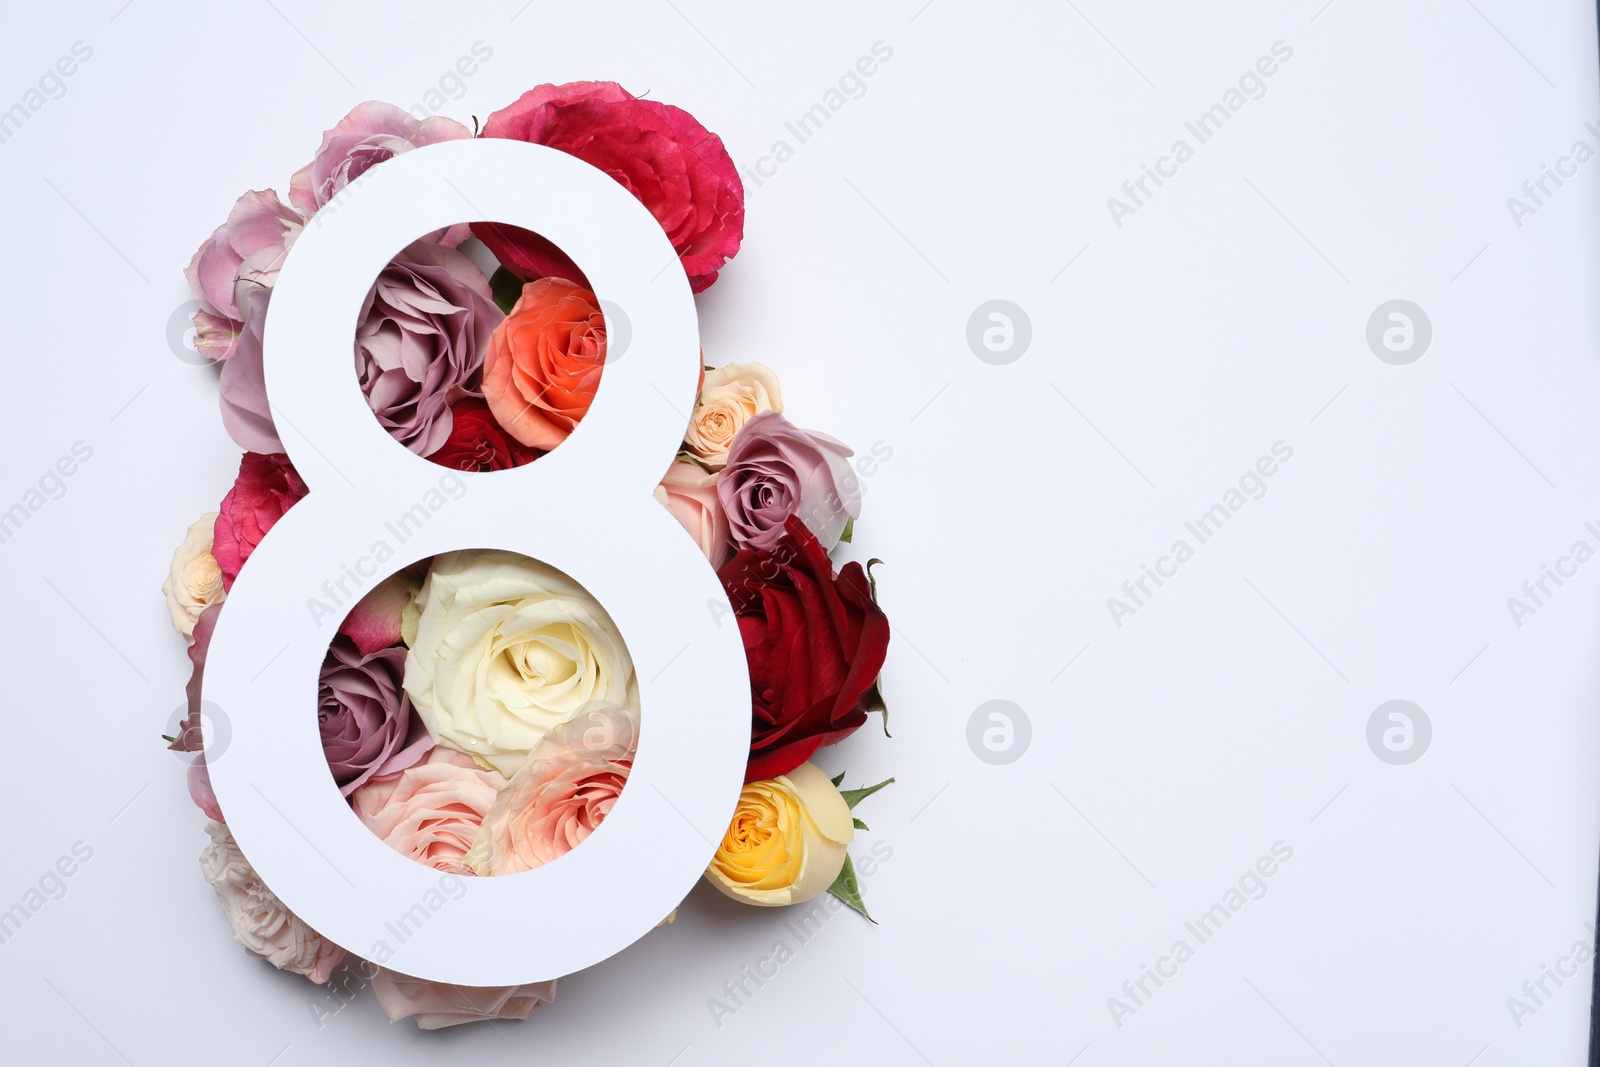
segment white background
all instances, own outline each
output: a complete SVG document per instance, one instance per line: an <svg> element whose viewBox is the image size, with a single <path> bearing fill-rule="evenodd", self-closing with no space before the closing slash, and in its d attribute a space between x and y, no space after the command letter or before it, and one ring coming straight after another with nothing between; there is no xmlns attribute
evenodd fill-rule
<svg viewBox="0 0 1600 1067"><path fill-rule="evenodd" d="M1578 0L1148 4L811 3L792 13L695 0L607 4L330 4L209 5L110 1L27 11L0 41L0 108L81 39L94 56L0 151L10 265L0 290L9 404L0 432L2 510L79 439L95 456L0 552L11 611L2 909L80 839L94 857L0 952L0 1020L28 1062L425 1063L876 1063L1579 1064L1587 1041L1587 970L1515 1025L1506 1000L1592 934L1600 821L1596 562L1516 627L1505 602L1600 520L1590 458L1600 446L1595 163L1516 227L1505 203L1598 121L1594 9ZM800 945L780 912L740 908L701 887L672 926L561 986L556 1002L529 1022L430 1034L388 1024L369 993L332 1017L315 987L243 956L196 867L203 823L159 738L189 670L157 590L183 527L224 495L238 459L216 416L214 373L175 359L164 338L189 256L244 189L286 186L330 124L369 97L412 105L478 40L494 52L445 112L470 123L540 82L604 77L693 111L748 168L878 40L894 57L750 197L745 249L700 304L708 360L763 360L780 373L795 421L894 454L870 482L856 551L885 558L880 590L896 631L885 676L894 740L870 725L823 760L855 781L899 780L863 805L857 850L894 849L865 888L879 926L842 913ZM1135 615L1115 626L1105 604L1280 439L1294 458ZM1144 207L1115 226L1105 203L1281 39L1294 56ZM1294 857L1134 1014L1114 1023L1108 1004L1279 840ZM1409 367L1381 363L1364 340L1368 315L1395 297L1417 302L1433 322L1432 347ZM964 340L968 315L989 298L1013 300L1032 318L1032 347L1009 366L980 362ZM967 717L990 699L1015 701L1032 721L1032 747L1008 767L980 762L966 743ZM1419 762L1392 767L1367 748L1367 717L1394 697L1425 708L1434 738ZM719 1029L706 1002L783 937L797 955Z"/></svg>

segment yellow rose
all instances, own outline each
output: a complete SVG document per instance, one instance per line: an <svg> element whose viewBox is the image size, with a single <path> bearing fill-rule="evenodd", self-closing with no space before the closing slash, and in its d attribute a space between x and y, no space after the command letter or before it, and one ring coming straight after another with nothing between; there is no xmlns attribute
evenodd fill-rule
<svg viewBox="0 0 1600 1067"><path fill-rule="evenodd" d="M707 870L706 878L725 895L760 906L782 906L810 900L828 889L842 868L854 831L850 808L825 773L809 762L782 776L744 785L733 821Z"/></svg>

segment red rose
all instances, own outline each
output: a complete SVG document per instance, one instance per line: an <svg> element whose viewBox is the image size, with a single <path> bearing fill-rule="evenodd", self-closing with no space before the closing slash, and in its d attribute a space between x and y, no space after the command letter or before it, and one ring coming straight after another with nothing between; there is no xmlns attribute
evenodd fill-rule
<svg viewBox="0 0 1600 1067"><path fill-rule="evenodd" d="M522 444L503 429L491 414L485 401L473 398L460 401L451 408L453 423L451 432L445 443L428 457L432 462L461 471L476 472L510 469L530 462L541 454L536 450Z"/></svg>
<svg viewBox="0 0 1600 1067"><path fill-rule="evenodd" d="M746 782L784 775L808 760L819 747L839 742L865 722L884 660L890 633L888 621L873 599L866 574L858 563L847 563L836 576L819 542L798 518L789 518L783 536L767 550L742 549L717 572L733 606L744 642L751 678L753 705L752 743Z"/></svg>
<svg viewBox="0 0 1600 1067"><path fill-rule="evenodd" d="M284 453L265 454L245 452L235 484L222 501L215 524L212 554L217 559L225 589L230 589L244 563L265 534L294 503L309 491Z"/></svg>
<svg viewBox="0 0 1600 1067"><path fill-rule="evenodd" d="M720 269L741 247L744 217L744 193L738 173L721 140L680 108L637 98L613 82L574 82L561 85L540 85L488 118L482 135L527 141L562 150L610 174L651 211L668 235L696 293L710 287ZM485 222L472 225L473 233L489 247L499 261L524 280L547 276L563 277L588 287L572 261L551 243L527 231Z"/></svg>

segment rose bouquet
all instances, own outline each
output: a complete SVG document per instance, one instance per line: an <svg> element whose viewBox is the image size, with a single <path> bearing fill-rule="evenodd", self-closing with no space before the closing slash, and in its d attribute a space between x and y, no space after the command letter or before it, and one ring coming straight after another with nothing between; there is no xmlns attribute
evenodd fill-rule
<svg viewBox="0 0 1600 1067"><path fill-rule="evenodd" d="M553 862L583 842L606 817L629 779L640 729L639 689L625 639L601 604L564 572L512 552L466 549L404 564L345 613L322 664L316 713L329 772L355 817L398 853L437 870L451 893L467 878L512 874ZM878 683L890 632L868 571L853 561L836 568L828 554L850 538L861 509L861 476L888 454L858 458L841 442L788 421L777 375L757 362L708 366L680 449L654 494L692 537L720 578L747 653L752 711L746 786L704 878L724 894L753 905L784 906L831 892L866 915L847 849L860 822L850 809L885 784L846 790L808 761L884 710ZM476 135L455 121L374 102L360 105L325 134L311 162L291 176L287 203L271 190L246 192L188 264L197 350L218 365L222 424L244 452L233 487L186 531L162 588L174 626L187 642L193 671L171 748L191 754L189 792L210 821L201 866L238 941L253 955L324 984L347 954L292 914L255 873L230 833L210 785L201 739L202 689L209 639L235 580L266 532L308 492L280 443L263 373L262 332L278 272L301 230L318 211L331 210L369 168L417 147ZM561 445L590 407L606 368L607 319L580 268L540 234L484 221L431 233L404 248L380 273L361 308L354 340L354 372L374 417L402 446L444 468L439 490L458 495L466 478L527 464ZM606 172L644 204L665 230L696 293L710 286L743 239L743 188L722 142L683 110L633 96L612 82L539 86L488 118L479 136L521 139L567 152ZM482 1019L524 1018L554 996L554 983L492 988L442 986L390 971L377 959L358 963L387 1014L429 1028Z"/></svg>

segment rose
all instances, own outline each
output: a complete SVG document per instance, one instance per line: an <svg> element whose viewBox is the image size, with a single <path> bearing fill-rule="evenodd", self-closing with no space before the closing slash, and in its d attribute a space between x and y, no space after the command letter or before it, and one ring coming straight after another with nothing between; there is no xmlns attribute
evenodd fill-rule
<svg viewBox="0 0 1600 1067"><path fill-rule="evenodd" d="M414 242L381 271L359 313L355 344L357 376L369 405L387 431L416 454L427 455L442 446L450 435L452 420L449 404L479 393L478 377L490 335L503 316L493 300L488 280L474 263L460 252L433 243Z"/></svg>
<svg viewBox="0 0 1600 1067"><path fill-rule="evenodd" d="M412 860L449 873L472 874L462 860L473 841L482 820L506 780L498 772L480 767L469 755L437 746L420 762L400 772L397 777L369 781L349 795L353 810L367 827L393 849Z"/></svg>
<svg viewBox="0 0 1600 1067"><path fill-rule="evenodd" d="M195 312L192 317L195 334L193 342L195 351L205 357L218 362L227 360L234 352L243 324L222 315L201 310Z"/></svg>
<svg viewBox="0 0 1600 1067"><path fill-rule="evenodd" d="M744 192L736 169L721 140L680 108L637 98L612 82L577 82L560 85L541 84L487 118L482 135L528 141L565 151L608 173L646 206L666 232L696 293L712 285L721 266L739 250L744 224ZM549 242L529 232L478 222L472 230L507 268L525 279L544 276L575 277L570 260Z"/></svg>
<svg viewBox="0 0 1600 1067"><path fill-rule="evenodd" d="M855 832L849 806L824 772L811 763L803 763L782 775L744 785L735 815L705 874L708 881L725 895L744 902L764 906L782 906L807 901L827 890L839 875Z"/></svg>
<svg viewBox="0 0 1600 1067"><path fill-rule="evenodd" d="M240 327L231 355L224 364L219 380L219 405L224 428L235 443L248 452L271 454L284 452L266 395L263 359L263 330L272 289L259 287L245 295L246 320Z"/></svg>
<svg viewBox="0 0 1600 1067"><path fill-rule="evenodd" d="M387 578L363 597L350 611L340 624L338 632L350 637L361 654L370 654L397 644L401 639L403 613L420 587L420 580L404 569Z"/></svg>
<svg viewBox="0 0 1600 1067"><path fill-rule="evenodd" d="M494 419L486 403L478 398L466 398L451 407L451 433L442 446L427 457L436 464L463 471L476 472L510 469L530 462L540 454L537 450L527 447L504 431Z"/></svg>
<svg viewBox="0 0 1600 1067"><path fill-rule="evenodd" d="M578 716L539 743L497 798L485 817L465 862L479 875L511 874L535 868L562 856L586 839L608 814L625 785L633 761L638 735L637 716L618 707L598 707Z"/></svg>
<svg viewBox="0 0 1600 1067"><path fill-rule="evenodd" d="M694 538L697 545L714 567L720 567L731 557L733 550L728 521L717 492L718 474L707 471L694 462L679 460L672 463L654 495Z"/></svg>
<svg viewBox="0 0 1600 1067"><path fill-rule="evenodd" d="M264 959L277 968L305 975L317 984L326 983L332 971L345 956L345 950L324 939L292 913L261 880L243 856L227 827L218 821L209 821L205 828L211 839L199 858L202 872L217 894L234 935L250 955Z"/></svg>
<svg viewBox="0 0 1600 1067"><path fill-rule="evenodd" d="M192 645L195 622L205 608L222 600L224 593L220 568L212 552L215 522L218 512L208 512L188 527L184 539L174 553L168 575L161 588L175 629Z"/></svg>
<svg viewBox="0 0 1600 1067"><path fill-rule="evenodd" d="M451 119L437 115L419 120L395 105L372 100L358 105L325 134L313 160L291 178L289 200L308 217L337 197L339 193L372 166L414 148L444 141L471 138L471 130ZM458 244L465 236L464 232L447 243Z"/></svg>
<svg viewBox="0 0 1600 1067"><path fill-rule="evenodd" d="M413 1016L419 1029L430 1030L477 1021L500 1020L525 1020L541 1005L553 1001L557 981L498 987L473 987L425 981L379 968L371 981L380 1005L392 1023Z"/></svg>
<svg viewBox="0 0 1600 1067"><path fill-rule="evenodd" d="M211 637L222 607L222 603L214 603L200 613L193 631L193 641L188 650L191 666L191 676L186 685L187 711L178 728L176 735L168 746L169 750L183 752L203 752L202 703L201 699L204 671ZM194 796L192 780L190 795Z"/></svg>
<svg viewBox="0 0 1600 1067"><path fill-rule="evenodd" d="M594 293L564 279L544 278L526 284L512 310L491 334L483 368L483 395L497 423L522 444L547 452L564 440L589 408L598 387L606 355L606 325Z"/></svg>
<svg viewBox="0 0 1600 1067"><path fill-rule="evenodd" d="M684 442L685 450L713 470L720 470L726 465L729 446L745 424L757 415L767 412L783 412L779 383L772 371L759 363L737 364L731 363L704 373L702 385Z"/></svg>
<svg viewBox="0 0 1600 1067"><path fill-rule="evenodd" d="M435 744L414 714L402 687L406 650L400 647L385 648L364 655L349 638L340 636L333 640L320 671L318 717L322 743L327 762L342 795L348 796L367 781L391 777L422 759Z"/></svg>
<svg viewBox="0 0 1600 1067"><path fill-rule="evenodd" d="M224 823L224 819L209 778L209 774L204 755L199 753L189 765L186 775L186 782L192 800L209 819Z"/></svg>
<svg viewBox="0 0 1600 1067"><path fill-rule="evenodd" d="M216 521L212 552L219 565L224 589L230 589L244 563L266 533L308 490L286 455L246 452L242 458L236 481L221 503Z"/></svg>
<svg viewBox="0 0 1600 1067"><path fill-rule="evenodd" d="M300 213L282 203L273 190L248 191L237 200L224 223L199 247L184 272L194 297L203 312L236 323L245 319L245 308L239 299L241 278L245 281L244 292L255 286L271 287L290 247L306 222Z"/></svg>
<svg viewBox="0 0 1600 1067"><path fill-rule="evenodd" d="M765 413L750 419L734 439L717 487L737 546L758 549L769 548L781 537L789 517L799 516L827 551L837 545L849 520L859 515L861 498L859 481L846 459L854 453L840 442L820 433L798 429L779 413Z"/></svg>
<svg viewBox="0 0 1600 1067"><path fill-rule="evenodd" d="M584 588L548 565L508 552L469 550L438 555L406 620L407 657L404 684L420 716L437 742L474 755L508 775L516 773L536 743L584 710L605 704L637 710L637 690L631 658L611 618Z"/></svg>
<svg viewBox="0 0 1600 1067"><path fill-rule="evenodd" d="M769 550L741 549L718 573L736 615L750 671L753 705L752 745L746 781L782 775L810 758L819 747L837 742L861 726L876 700L876 680L884 662L890 633L888 621L875 602L867 578L859 563L847 563L836 576L820 544L797 518L789 518L783 537Z"/></svg>

